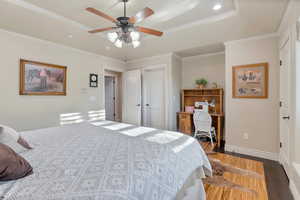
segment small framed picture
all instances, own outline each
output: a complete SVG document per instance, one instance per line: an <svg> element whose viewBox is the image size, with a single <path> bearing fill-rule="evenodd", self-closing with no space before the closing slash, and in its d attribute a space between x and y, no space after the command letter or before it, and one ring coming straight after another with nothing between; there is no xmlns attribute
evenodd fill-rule
<svg viewBox="0 0 300 200"><path fill-rule="evenodd" d="M233 67L232 82L233 82L232 89L232 94L233 98L268 98L268 63L261 63L257 64L247 65L241 66L237 66Z"/></svg>
<svg viewBox="0 0 300 200"><path fill-rule="evenodd" d="M90 74L90 87L98 87L98 75L96 74Z"/></svg>

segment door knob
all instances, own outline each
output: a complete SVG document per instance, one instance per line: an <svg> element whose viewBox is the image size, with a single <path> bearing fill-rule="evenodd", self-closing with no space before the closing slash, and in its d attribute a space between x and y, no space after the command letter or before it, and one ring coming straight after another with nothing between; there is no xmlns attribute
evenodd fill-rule
<svg viewBox="0 0 300 200"><path fill-rule="evenodd" d="M290 116L281 117L285 120L289 120L290 118Z"/></svg>
<svg viewBox="0 0 300 200"><path fill-rule="evenodd" d="M151 106L148 104L146 104L146 106Z"/></svg>
<svg viewBox="0 0 300 200"><path fill-rule="evenodd" d="M136 106L140 107L141 105L142 104L137 104Z"/></svg>

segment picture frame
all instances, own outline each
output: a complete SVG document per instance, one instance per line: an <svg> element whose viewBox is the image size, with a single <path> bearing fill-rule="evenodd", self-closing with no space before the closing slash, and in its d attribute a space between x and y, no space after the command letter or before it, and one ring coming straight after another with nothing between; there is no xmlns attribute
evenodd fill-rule
<svg viewBox="0 0 300 200"><path fill-rule="evenodd" d="M20 78L19 95L43 95L66 96L67 76L67 67L53 64L39 62L22 59L20 59Z"/></svg>
<svg viewBox="0 0 300 200"><path fill-rule="evenodd" d="M90 87L92 87L97 88L98 86L98 74L90 74Z"/></svg>
<svg viewBox="0 0 300 200"><path fill-rule="evenodd" d="M268 94L269 72L269 64L267 63L260 63L256 64L252 64L239 66L234 66L232 69L232 94L233 98L252 98L263 99L268 98Z"/></svg>

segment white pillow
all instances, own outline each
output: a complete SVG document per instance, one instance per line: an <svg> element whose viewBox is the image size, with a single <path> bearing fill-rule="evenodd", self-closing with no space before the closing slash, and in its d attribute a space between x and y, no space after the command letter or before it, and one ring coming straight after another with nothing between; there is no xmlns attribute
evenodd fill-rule
<svg viewBox="0 0 300 200"><path fill-rule="evenodd" d="M17 153L19 154L20 153L27 151L28 149L24 147L20 144L18 142L20 138L21 138L19 133L13 129L7 126L1 125L0 126L0 143L1 143L5 144L11 148Z"/></svg>

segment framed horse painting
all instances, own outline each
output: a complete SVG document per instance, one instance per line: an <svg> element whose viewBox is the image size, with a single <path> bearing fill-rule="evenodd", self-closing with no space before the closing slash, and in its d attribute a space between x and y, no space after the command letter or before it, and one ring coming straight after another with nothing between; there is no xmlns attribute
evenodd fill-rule
<svg viewBox="0 0 300 200"><path fill-rule="evenodd" d="M32 61L20 59L20 95L66 95L66 83L67 67L51 64Z"/></svg>

